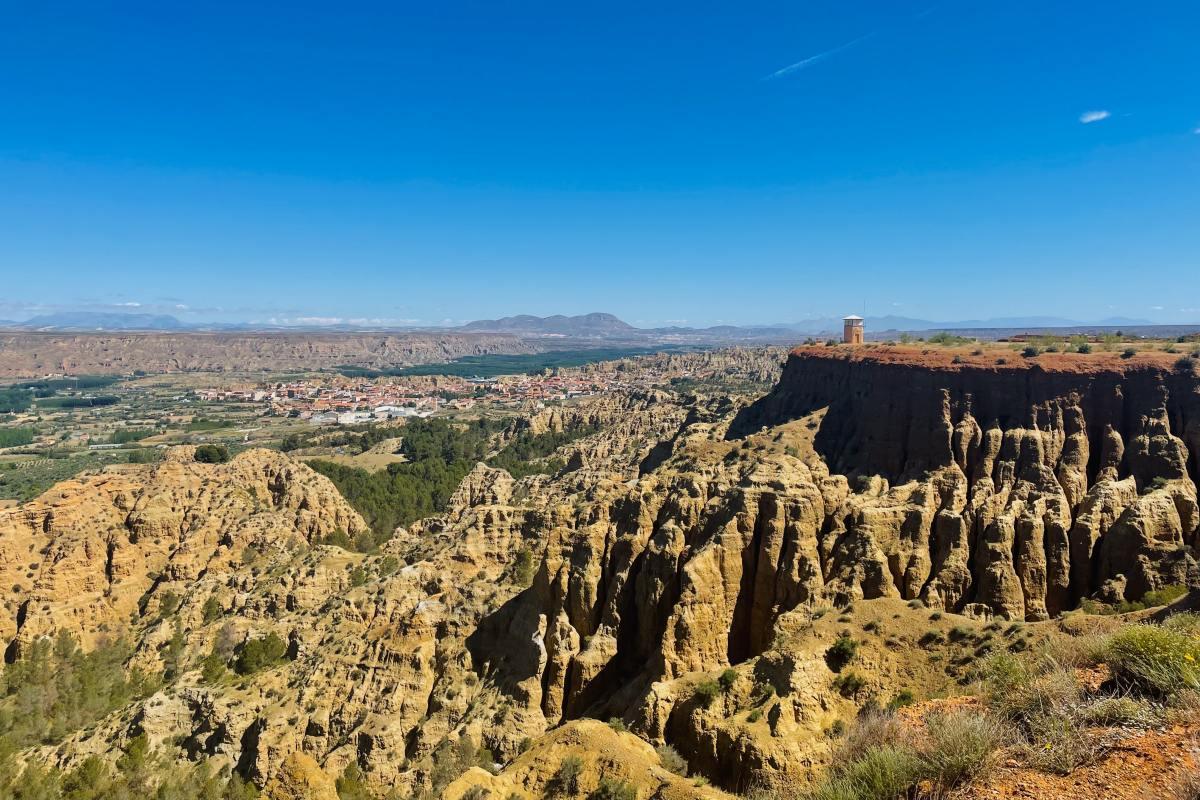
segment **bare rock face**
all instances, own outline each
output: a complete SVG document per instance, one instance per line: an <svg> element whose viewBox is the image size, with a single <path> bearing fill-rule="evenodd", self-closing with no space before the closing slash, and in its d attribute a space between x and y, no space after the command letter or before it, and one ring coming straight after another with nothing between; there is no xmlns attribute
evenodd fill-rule
<svg viewBox="0 0 1200 800"><path fill-rule="evenodd" d="M732 425L733 436L825 410L813 447L833 470L853 476L880 475L894 483L918 485L905 502L907 518L897 531L896 517L873 512L850 523L863 531L909 577L893 582L900 594L956 610L980 602L1002 616L1040 620L1069 608L1113 577L1124 577L1128 600L1166 584L1184 582L1194 565L1186 551L1197 537L1197 458L1195 432L1200 416L1200 387L1194 373L1169 369L1155 363L1002 367L977 364L917 365L884 351L866 355L803 350L794 352L776 389L742 414ZM916 544L920 560L934 543L931 564L912 563L913 554L885 544L897 535ZM860 582L867 597L877 588Z"/></svg>
<svg viewBox="0 0 1200 800"><path fill-rule="evenodd" d="M927 694L944 689L945 661L914 674L916 642L933 608L975 616L1041 620L1074 607L1083 596L1130 600L1164 584L1200 584L1193 553L1200 523L1195 483L1200 400L1195 378L1154 367L1085 371L933 366L798 351L791 356L776 390L749 407L730 399L636 391L536 413L526 422L534 431L586 424L598 429L555 454L566 466L558 475L521 478L481 464L464 479L446 512L404 528L375 555L315 544L338 527L352 534L366 527L326 481L285 456L253 450L222 466L196 465L183 450L151 471L96 476L60 485L32 504L0 514L0 579L16 586L1 624L12 649L63 626L91 642L132 625L138 636L134 665L161 669L163 646L179 631L186 642L179 679L55 748L46 758L64 765L144 732L153 744L224 762L271 791L291 791L313 762L329 777L354 762L373 785L407 795L436 790L453 799L479 787L497 796L541 796L565 756L602 753L584 763L584 784L613 769L648 796L687 797L713 792L672 776L645 742L675 745L693 771L726 788L742 790L780 776L801 780L830 757L826 728L862 703L835 690L824 652L845 626L818 609L851 604L881 621L898 620L899 654L881 639L859 657L870 696L924 681ZM286 659L235 683L205 681L200 660L272 633L287 643ZM706 702L696 688L725 670L734 677ZM616 717L644 742L589 720ZM160 615L169 591L180 605L176 614ZM448 762L464 774L446 786Z"/></svg>
<svg viewBox="0 0 1200 800"><path fill-rule="evenodd" d="M305 466L271 451L251 450L222 465L198 464L191 459L192 448L179 448L158 465L135 473L104 473L62 483L31 503L0 512L0 583L13 589L0 628L11 654L35 637L64 629L78 633L85 646L106 633L116 635L130 615L140 613L146 594L185 593L200 577L243 570L246 547L267 553L305 546L340 529L352 535L367 528L361 517L344 501L330 482Z"/></svg>
<svg viewBox="0 0 1200 800"><path fill-rule="evenodd" d="M602 779L624 782L641 797L653 797L665 800L693 800L725 798L729 795L714 789L698 785L664 767L653 747L631 734L616 732L606 725L592 720L579 720L560 728L539 742L496 775L479 768L472 769L450 785L442 796L447 800L460 800L482 790L494 797L540 798L558 793L586 796L596 791ZM578 758L580 766L577 774L571 781L575 789L556 785L556 775L565 759Z"/></svg>
<svg viewBox="0 0 1200 800"><path fill-rule="evenodd" d="M262 795L269 800L338 800L338 795L334 780L324 773L319 766L311 757L300 752L293 752L286 758L278 771L263 789Z"/></svg>

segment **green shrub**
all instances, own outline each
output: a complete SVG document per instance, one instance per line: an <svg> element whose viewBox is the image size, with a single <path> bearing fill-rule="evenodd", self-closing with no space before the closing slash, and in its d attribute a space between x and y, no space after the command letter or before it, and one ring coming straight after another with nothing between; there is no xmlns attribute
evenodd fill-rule
<svg viewBox="0 0 1200 800"><path fill-rule="evenodd" d="M735 669L729 668L722 672L718 679L719 684L723 692L727 693L731 691L737 680L738 674Z"/></svg>
<svg viewBox="0 0 1200 800"><path fill-rule="evenodd" d="M863 800L889 800L904 795L924 778L923 764L919 756L906 746L886 745L871 750L858 759L844 766L836 777L834 782L854 791L852 796Z"/></svg>
<svg viewBox="0 0 1200 800"><path fill-rule="evenodd" d="M1140 601L1147 607L1153 607L1166 605L1184 596L1188 593L1187 587L1182 585L1168 585L1156 590L1152 590L1144 594Z"/></svg>
<svg viewBox="0 0 1200 800"><path fill-rule="evenodd" d="M1133 689L1147 694L1165 696L1175 695L1182 691L1200 689L1200 642L1174 628L1145 624L1136 624L1120 629L1109 637L1106 649L1106 661L1115 679Z"/></svg>
<svg viewBox="0 0 1200 800"><path fill-rule="evenodd" d="M589 800L637 800L637 791L631 784L614 778L602 777L596 789L589 794Z"/></svg>
<svg viewBox="0 0 1200 800"><path fill-rule="evenodd" d="M162 595L159 602L159 616L163 618L169 617L177 611L181 602L180 597L174 592L167 590Z"/></svg>
<svg viewBox="0 0 1200 800"><path fill-rule="evenodd" d="M1121 354L1121 358L1126 359L1132 358L1137 355L1137 350L1131 347L1123 350Z"/></svg>
<svg viewBox="0 0 1200 800"><path fill-rule="evenodd" d="M835 678L831 685L844 697L852 698L858 695L865 685L865 680L857 673L851 670L842 673Z"/></svg>
<svg viewBox="0 0 1200 800"><path fill-rule="evenodd" d="M219 618L223 612L221 604L214 593L206 599L202 609L202 618L204 623L208 624Z"/></svg>
<svg viewBox="0 0 1200 800"><path fill-rule="evenodd" d="M518 551L514 560L512 569L514 582L519 586L523 587L527 587L532 583L535 576L536 567L534 563L532 552L527 548L523 547Z"/></svg>
<svg viewBox="0 0 1200 800"><path fill-rule="evenodd" d="M612 730L619 733L627 731L627 727L622 719L616 717L612 717L608 720L607 724Z"/></svg>
<svg viewBox="0 0 1200 800"><path fill-rule="evenodd" d="M275 666L283 660L286 654L287 646L283 639L275 632L271 632L265 637L257 639L250 639L243 643L239 651L235 664L235 669L239 674L248 675Z"/></svg>
<svg viewBox="0 0 1200 800"><path fill-rule="evenodd" d="M709 706L721 694L721 689L718 683L710 680L706 680L697 685L695 689L695 697L703 706Z"/></svg>
<svg viewBox="0 0 1200 800"><path fill-rule="evenodd" d="M851 637L842 633L825 652L825 660L830 669L838 673L855 657L859 644Z"/></svg>
<svg viewBox="0 0 1200 800"><path fill-rule="evenodd" d="M215 650L204 658L201 663L201 675L203 682L211 684L220 681L224 676L226 672L226 663L219 653Z"/></svg>
<svg viewBox="0 0 1200 800"><path fill-rule="evenodd" d="M923 647L926 648L941 644L945 641L942 632L935 630L929 630L920 637L918 644Z"/></svg>
<svg viewBox="0 0 1200 800"><path fill-rule="evenodd" d="M368 788L361 770L356 761L350 761L336 780L335 784L339 800L371 800L373 796ZM473 787L462 795L462 800L484 800L490 793L481 787ZM468 797L472 792L476 792L474 797Z"/></svg>

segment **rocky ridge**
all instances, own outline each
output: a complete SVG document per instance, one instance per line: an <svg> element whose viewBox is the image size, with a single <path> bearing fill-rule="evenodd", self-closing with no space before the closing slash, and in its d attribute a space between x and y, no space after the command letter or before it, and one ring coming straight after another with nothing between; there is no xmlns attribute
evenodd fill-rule
<svg viewBox="0 0 1200 800"><path fill-rule="evenodd" d="M303 370L330 368L345 364L378 368L447 361L471 355L536 353L543 349L532 341L515 335L450 332L444 333L131 333L68 333L0 332L0 351L5 355L0 367L0 378L40 377L49 374L127 374L137 371L156 372Z"/></svg>

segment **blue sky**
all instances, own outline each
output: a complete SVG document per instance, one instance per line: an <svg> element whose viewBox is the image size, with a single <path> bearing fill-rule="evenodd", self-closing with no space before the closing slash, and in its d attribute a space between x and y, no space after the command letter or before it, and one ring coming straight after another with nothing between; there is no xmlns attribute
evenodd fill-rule
<svg viewBox="0 0 1200 800"><path fill-rule="evenodd" d="M18 319L59 307L173 312L183 320L375 320L426 324L518 313L613 312L634 323L782 322L862 310L936 319L1043 314L1093 319L1115 315L1200 323L1200 4L1193 2L851 1L829 2L387 3L28 3L8 6L0 43L0 318Z"/></svg>

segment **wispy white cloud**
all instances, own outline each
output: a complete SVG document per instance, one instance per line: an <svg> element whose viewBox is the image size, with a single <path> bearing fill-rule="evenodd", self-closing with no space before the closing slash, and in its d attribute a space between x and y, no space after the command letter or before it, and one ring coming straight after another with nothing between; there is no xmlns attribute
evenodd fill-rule
<svg viewBox="0 0 1200 800"><path fill-rule="evenodd" d="M763 80L774 80L801 71L836 54L846 50L874 36L875 32L873 31L831 49L815 54L780 69L766 76Z"/></svg>
<svg viewBox="0 0 1200 800"><path fill-rule="evenodd" d="M1089 124L1101 121L1110 117L1111 113L1106 110L1093 110L1082 113L1079 118L1079 121L1084 124Z"/></svg>

